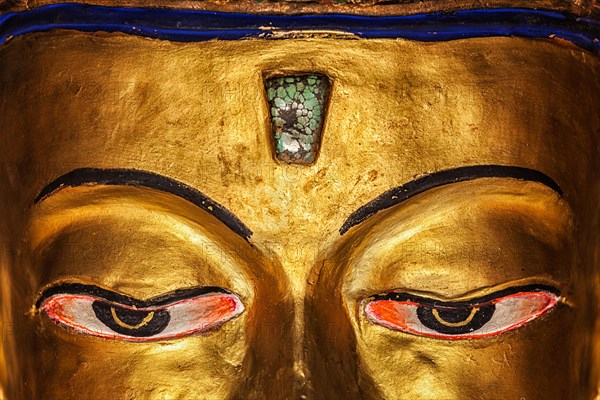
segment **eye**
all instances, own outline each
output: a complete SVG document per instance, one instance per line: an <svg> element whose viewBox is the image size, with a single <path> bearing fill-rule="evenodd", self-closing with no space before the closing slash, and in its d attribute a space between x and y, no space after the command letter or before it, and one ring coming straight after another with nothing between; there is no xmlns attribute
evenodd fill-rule
<svg viewBox="0 0 600 400"><path fill-rule="evenodd" d="M130 341L148 341L172 339L209 331L238 316L244 311L244 306L238 296L221 288L201 288L175 292L174 294L145 302L116 294L94 286L72 284L62 285L62 292L54 288L44 294L39 302L39 309L45 312L52 321L65 328L80 333L108 339L116 339ZM65 292L65 286L69 289L77 288L76 293L72 290Z"/></svg>
<svg viewBox="0 0 600 400"><path fill-rule="evenodd" d="M364 311L367 318L372 323L403 332L416 335L442 339L478 339L498 335L518 328L552 310L560 298L555 288L536 286L527 286L507 289L481 298L463 302L443 302L404 293L390 292L367 299Z"/></svg>

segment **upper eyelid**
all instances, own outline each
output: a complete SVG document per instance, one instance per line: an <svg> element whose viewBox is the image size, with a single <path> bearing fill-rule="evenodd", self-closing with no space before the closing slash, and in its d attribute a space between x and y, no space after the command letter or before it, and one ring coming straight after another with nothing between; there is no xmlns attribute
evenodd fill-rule
<svg viewBox="0 0 600 400"><path fill-rule="evenodd" d="M111 185L95 185L63 189L42 202L33 209L28 223L29 241L32 251L57 236L75 223L84 223L96 221L100 215L105 220L109 217L117 221L132 218L147 219L149 214L161 216L162 223L168 223L171 231L179 231L191 241L197 241L199 237L205 237L204 241L217 242L232 229L209 212L210 217L203 215L206 211L189 202L173 194L150 188L142 187ZM205 228L217 224L221 226L219 230ZM244 243L249 244L249 240L243 240ZM245 239L237 234L240 239Z"/></svg>
<svg viewBox="0 0 600 400"><path fill-rule="evenodd" d="M404 184L388 190L359 208L349 216L339 230L341 236L353 227L360 224L380 211L390 208L420 194L435 188L457 183L489 178L513 179L528 182L536 182L544 185L554 191L562 198L563 192L559 185L549 176L539 171L524 167L497 165L472 165L439 171L426 175Z"/></svg>
<svg viewBox="0 0 600 400"><path fill-rule="evenodd" d="M496 287L506 287L511 283L519 285L537 283L564 289L571 284L571 278L566 274L567 268L558 268L545 260L535 263L528 268L512 268L503 273L502 281L487 278L495 275L479 274L477 280L465 280L457 287L451 286L436 293L437 288L421 280L416 287L405 281L402 265L409 262L426 270L432 262L443 261L453 268L462 268L455 273L466 277L470 270L494 272L498 267L497 263L503 260L518 265L523 259L522 247L511 247L512 251L502 251L495 247L486 247L487 243L477 235L472 235L468 240L454 240L453 222L440 224L449 212L460 212L462 206L454 202L455 198L465 199L463 186L467 184L477 197L480 193L485 196L476 198L477 213L465 217L470 226L497 229L481 222L491 214L495 217L505 215L504 204L515 217L510 223L517 227L527 227L519 218L534 225L538 237L530 236L531 228L518 232L531 241L531 245L536 253L549 255L549 249L567 257L571 248L573 215L570 204L545 187L533 182L512 182L499 186L489 181L482 182L475 180L436 188L434 197L427 196L415 203L409 203L412 208L407 211L404 207L390 209L349 233L340 243L337 249L350 249L345 252L333 253L331 257L349 271L343 279L343 290L347 298L357 300L392 289L401 289L407 292L429 295L441 301L457 301L488 293ZM480 245L481 252L472 252L473 245ZM365 281L377 289L366 291ZM363 278L358 279L355 270L364 272ZM498 243L504 243L504 236L497 235ZM440 230L434 234L424 233L435 228ZM378 274L384 274L385 280L377 278ZM509 197L513 199L511 203L503 202ZM468 268L463 268L462 263L468 263ZM490 204L502 206L490 208ZM447 194L458 197L446 198ZM450 266L443 272L450 271ZM516 201L513 196L519 195Z"/></svg>
<svg viewBox="0 0 600 400"><path fill-rule="evenodd" d="M45 260L45 254L64 245L68 246L66 255L83 255L78 246L83 240L84 249L104 245L85 235L96 230L96 225L121 231L124 227L129 229L133 223L146 227L152 224L158 228L141 236L145 239L149 234L161 240L168 236L170 240L181 242L181 248L185 250L179 254L214 269L229 280L237 282L238 291L244 292L251 291L247 272L250 262L262 262L262 253L257 248L237 235L233 234L230 229L211 216L204 216L196 212L203 212L194 205L175 196L148 188L109 186L97 186L61 191L32 211L27 224L27 235L25 241L25 252L41 263ZM109 252L95 251L93 262L107 262L102 257ZM44 283L44 287L48 284L70 278L66 274ZM73 277L82 276L79 271L72 271ZM75 244L71 238L71 233L75 233ZM130 240L131 245L137 245L138 241ZM70 250L76 246L76 253ZM174 290L178 286L171 286Z"/></svg>
<svg viewBox="0 0 600 400"><path fill-rule="evenodd" d="M112 291L98 286L78 283L62 283L51 286L44 290L35 302L36 309L39 309L45 300L53 296L63 294L80 294L87 295L127 306L131 306L141 308L163 306L177 301L212 293L234 294L223 287L209 286L199 287L184 289L179 289L169 293L160 295L147 300L141 300Z"/></svg>
<svg viewBox="0 0 600 400"><path fill-rule="evenodd" d="M68 187L77 187L87 185L135 187L151 189L176 196L211 214L237 234L247 241L252 235L252 231L230 211L195 188L166 176L147 171L131 169L115 169L79 168L59 177L44 187L34 200L35 205L56 192Z"/></svg>
<svg viewBox="0 0 600 400"><path fill-rule="evenodd" d="M473 305L485 303L500 298L513 294L525 292L548 292L560 297L560 292L557 288L547 285L532 284L521 286L513 286L482 296L467 300L459 301L446 301L438 300L403 292L389 292L372 296L366 299L368 301L387 300L404 301L412 301L433 306L457 307L467 305Z"/></svg>
<svg viewBox="0 0 600 400"><path fill-rule="evenodd" d="M452 194L457 188L464 184L469 185L470 191L476 191L488 187L496 188L500 185L515 184L523 184L528 185L533 184L537 186L536 192L528 195L539 196L542 192L544 197L550 192L560 200L558 207L566 207L570 214L572 212L570 204L564 200L563 192L556 184L544 183L541 179L535 180L514 179L509 177L492 177L480 177L472 179L459 180L432 187L422 191L418 191L402 200L379 210L369 215L369 217L354 223L343 232L345 233L352 228L357 228L355 232L359 232L361 227L368 223L372 218L376 218L378 214L384 214L385 211L392 211L405 202L410 203L415 197L426 196L432 192L437 193L439 197L443 198L447 190ZM481 195L490 196L505 196L507 191L503 191L496 193L477 193L474 195L478 197ZM515 186L515 193L521 192L525 187ZM383 193L386 194L395 190L399 190L404 186L400 186ZM490 181L490 179L499 180L500 184ZM351 238L354 232L349 232L348 234ZM390 196L396 197L398 196L390 194ZM429 201L429 198L425 198Z"/></svg>

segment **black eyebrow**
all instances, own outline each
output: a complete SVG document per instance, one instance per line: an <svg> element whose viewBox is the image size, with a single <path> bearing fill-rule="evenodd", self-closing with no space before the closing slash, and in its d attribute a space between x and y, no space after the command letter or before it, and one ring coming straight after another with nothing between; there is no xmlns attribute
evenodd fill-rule
<svg viewBox="0 0 600 400"><path fill-rule="evenodd" d="M351 228L382 210L389 208L429 189L453 183L467 181L482 178L510 178L541 183L553 190L562 196L563 191L554 180L542 172L532 169L514 166L490 165L476 165L460 167L453 169L444 170L421 177L405 184L391 189L359 208L348 217L339 231L341 236Z"/></svg>
<svg viewBox="0 0 600 400"><path fill-rule="evenodd" d="M64 283L48 287L40 296L36 302L36 307L38 310L45 300L53 296L62 294L81 295L86 295L122 305L140 308L163 306L174 302L212 293L234 294L224 288L211 286L186 289L179 289L169 293L158 296L148 300L141 300L127 296L93 285L74 283Z"/></svg>
<svg viewBox="0 0 600 400"><path fill-rule="evenodd" d="M234 232L248 241L253 232L231 212L196 189L179 181L151 172L132 169L114 169L80 168L61 176L43 188L34 201L35 205L64 187L75 187L85 185L119 185L149 188L172 194L184 199L206 211L220 220Z"/></svg>

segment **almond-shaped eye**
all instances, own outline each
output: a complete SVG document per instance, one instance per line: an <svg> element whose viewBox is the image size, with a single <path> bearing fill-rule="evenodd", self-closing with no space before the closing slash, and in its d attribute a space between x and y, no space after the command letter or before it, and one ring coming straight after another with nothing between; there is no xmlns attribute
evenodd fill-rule
<svg viewBox="0 0 600 400"><path fill-rule="evenodd" d="M558 302L559 296L554 288L534 286L506 289L484 297L464 302L443 302L409 294L392 292L375 296L365 301L364 313L370 322L391 329L415 335L441 339L478 339L498 335L518 328L552 310Z"/></svg>
<svg viewBox="0 0 600 400"><path fill-rule="evenodd" d="M65 328L79 333L104 338L139 342L174 339L209 331L240 315L244 310L243 304L237 295L221 289L217 292L209 292L168 301L163 300L154 305L131 304L137 302L125 297L123 303L98 296L94 293L56 293L45 297L38 306L52 321Z"/></svg>

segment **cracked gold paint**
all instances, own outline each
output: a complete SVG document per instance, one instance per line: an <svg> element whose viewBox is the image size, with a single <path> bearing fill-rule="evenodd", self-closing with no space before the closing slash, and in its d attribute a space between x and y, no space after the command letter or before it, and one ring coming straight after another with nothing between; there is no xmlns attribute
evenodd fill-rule
<svg viewBox="0 0 600 400"><path fill-rule="evenodd" d="M425 44L399 40L292 39L273 41L174 43L116 34L88 34L58 31L15 38L0 50L0 132L3 181L0 199L2 255L0 313L3 324L0 376L3 396L10 400L37 399L136 399L520 399L593 400L599 382L599 194L600 60L562 41L491 38ZM62 281L90 283L144 300L181 288L218 285L239 294L246 312L211 333L162 342L129 343L69 333L32 308L37 295L49 285ZM366 297L393 289L447 301L471 299L508 287L535 283L555 286L563 294L554 311L520 329L493 338L452 342L403 334L368 322L359 306ZM263 78L265 73L287 75L311 71L334 80L319 158L310 167L277 163L271 151L271 129ZM82 167L142 169L160 173L195 187L237 215L254 232L249 244L208 213L179 198L150 189L110 186L86 186L64 189L33 207L33 200L42 187L66 172ZM339 228L351 212L387 190L434 171L479 163L535 168L554 178L566 193L562 198L541 184L493 177L453 184L431 190L372 217L340 237Z"/></svg>

